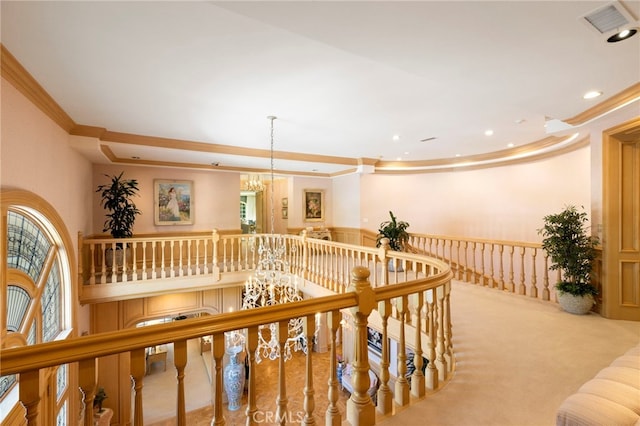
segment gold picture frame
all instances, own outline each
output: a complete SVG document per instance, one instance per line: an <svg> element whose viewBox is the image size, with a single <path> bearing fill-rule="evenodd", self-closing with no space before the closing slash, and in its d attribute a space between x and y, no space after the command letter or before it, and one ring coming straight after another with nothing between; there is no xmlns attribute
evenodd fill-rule
<svg viewBox="0 0 640 426"><path fill-rule="evenodd" d="M321 222L325 220L325 207L324 190L318 189L303 189L303 216L305 222Z"/></svg>
<svg viewBox="0 0 640 426"><path fill-rule="evenodd" d="M194 204L193 181L189 180L166 180L154 179L154 225L193 225L194 221Z"/></svg>

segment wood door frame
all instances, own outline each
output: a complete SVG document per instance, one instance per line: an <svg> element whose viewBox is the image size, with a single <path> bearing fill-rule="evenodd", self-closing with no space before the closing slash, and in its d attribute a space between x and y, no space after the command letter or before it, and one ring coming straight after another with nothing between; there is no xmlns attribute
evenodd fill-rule
<svg viewBox="0 0 640 426"><path fill-rule="evenodd" d="M603 186L603 214L604 236L603 247L602 305L601 313L604 317L613 319L640 320L640 289L635 289L638 306L623 306L620 299L621 295L619 283L619 251L615 246L618 242L619 229L620 225L617 213L620 207L620 190L617 180L620 169L620 148L623 143L640 141L640 116L629 121L604 131L602 136ZM640 246L640 236L635 236L638 240Z"/></svg>

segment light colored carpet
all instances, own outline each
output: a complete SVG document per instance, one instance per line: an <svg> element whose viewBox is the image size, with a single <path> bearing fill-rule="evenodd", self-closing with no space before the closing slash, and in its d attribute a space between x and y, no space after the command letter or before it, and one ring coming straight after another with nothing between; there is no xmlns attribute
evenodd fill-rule
<svg viewBox="0 0 640 426"><path fill-rule="evenodd" d="M173 362L173 345L169 344L168 348L166 372L160 363L151 364L150 373L144 378L143 399L143 416L145 425L153 423L163 419L174 417L177 409L177 401L176 372ZM204 360L200 353L199 339L192 339L187 341L187 364L185 368L185 398L186 410L191 411L209 405L211 401L211 387L209 377Z"/></svg>
<svg viewBox="0 0 640 426"><path fill-rule="evenodd" d="M457 360L455 376L445 388L380 423L385 426L406 425L541 426L555 425L555 413L562 401L613 360L640 342L640 322L607 320L595 314L580 316L565 313L557 305L467 284L454 282L452 293L453 342Z"/></svg>

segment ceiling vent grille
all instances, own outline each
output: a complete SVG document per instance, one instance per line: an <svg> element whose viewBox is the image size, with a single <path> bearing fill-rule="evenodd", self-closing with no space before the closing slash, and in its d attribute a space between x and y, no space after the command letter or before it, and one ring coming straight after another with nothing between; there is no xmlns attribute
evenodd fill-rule
<svg viewBox="0 0 640 426"><path fill-rule="evenodd" d="M606 34L614 31L618 31L628 27L634 20L627 10L618 2L612 2L589 13L580 18L591 28L599 34Z"/></svg>

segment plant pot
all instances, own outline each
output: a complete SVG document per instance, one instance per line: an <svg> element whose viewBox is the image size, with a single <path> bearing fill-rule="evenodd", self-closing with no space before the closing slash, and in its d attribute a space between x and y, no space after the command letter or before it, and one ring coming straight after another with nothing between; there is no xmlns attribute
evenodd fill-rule
<svg viewBox="0 0 640 426"><path fill-rule="evenodd" d="M563 292L559 292L557 295L558 301L560 305L565 311L573 314L582 315L587 314L591 309L595 303L594 298L590 294L582 296L575 296L569 293Z"/></svg>
<svg viewBox="0 0 640 426"><path fill-rule="evenodd" d="M127 248L120 247L116 247L115 258L116 265L117 269L121 269L126 257L127 264L130 264L131 256L131 251ZM108 270L112 269L113 265L114 257L113 249L110 247L105 249L105 265Z"/></svg>

